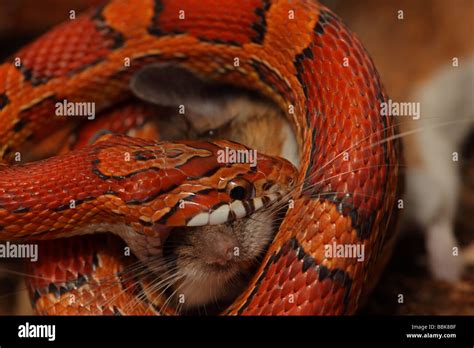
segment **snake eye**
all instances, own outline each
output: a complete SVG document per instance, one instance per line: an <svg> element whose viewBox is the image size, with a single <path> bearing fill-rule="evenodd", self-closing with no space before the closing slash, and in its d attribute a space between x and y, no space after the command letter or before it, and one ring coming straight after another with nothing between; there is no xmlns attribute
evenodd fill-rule
<svg viewBox="0 0 474 348"><path fill-rule="evenodd" d="M230 198L234 200L241 200L250 199L255 196L255 189L253 184L244 179L238 178L231 181L227 184L226 191Z"/></svg>

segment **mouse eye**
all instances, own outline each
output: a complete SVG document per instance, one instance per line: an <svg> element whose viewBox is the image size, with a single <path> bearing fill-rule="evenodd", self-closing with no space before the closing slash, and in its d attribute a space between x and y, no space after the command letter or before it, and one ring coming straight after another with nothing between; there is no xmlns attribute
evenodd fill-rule
<svg viewBox="0 0 474 348"><path fill-rule="evenodd" d="M226 191L232 200L241 200L250 199L255 196L255 189L253 184L244 179L239 178L232 180L227 184Z"/></svg>
<svg viewBox="0 0 474 348"><path fill-rule="evenodd" d="M200 133L198 136L201 139L206 139L215 137L219 133L221 129L220 128L216 128L214 129L210 129Z"/></svg>

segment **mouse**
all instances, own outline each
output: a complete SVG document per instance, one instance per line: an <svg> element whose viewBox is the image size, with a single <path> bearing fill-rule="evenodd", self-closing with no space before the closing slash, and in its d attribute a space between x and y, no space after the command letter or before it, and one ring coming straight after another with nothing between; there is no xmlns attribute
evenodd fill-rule
<svg viewBox="0 0 474 348"><path fill-rule="evenodd" d="M251 218L245 218L219 225L177 229L171 232L164 246L164 255L166 259L170 260L167 265L172 274L168 279L168 300L180 314L192 313L196 311L212 311L212 308L222 308L233 301L244 289L253 273L252 271L261 260L264 254L274 237L276 229L273 223L275 218L270 211L258 211L253 214Z"/></svg>

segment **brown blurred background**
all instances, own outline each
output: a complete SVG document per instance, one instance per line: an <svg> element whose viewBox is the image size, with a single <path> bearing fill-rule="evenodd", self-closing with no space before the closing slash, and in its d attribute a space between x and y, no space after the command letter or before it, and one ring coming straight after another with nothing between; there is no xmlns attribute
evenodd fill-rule
<svg viewBox="0 0 474 348"><path fill-rule="evenodd" d="M334 0L323 1L326 5L339 15L359 37L373 59L390 98L396 101L413 101L415 91L441 69L452 64L452 57L458 57L460 64L474 55L474 0L453 0L448 2L440 0L358 0L354 1ZM391 261L363 314L429 314L474 315L474 268L472 264L468 266L461 281L452 284L432 279L427 268L423 234L413 225L413 230L401 236ZM462 248L472 246L474 239L474 138L472 132L463 145L461 158L462 186L455 226L456 236ZM404 136L405 149L413 147L413 136ZM400 305L396 300L398 294L403 294L405 303ZM402 124L401 131L409 129L412 125L407 120L407 125ZM403 21L398 18L399 10L403 11ZM474 80L471 85L474 99Z"/></svg>

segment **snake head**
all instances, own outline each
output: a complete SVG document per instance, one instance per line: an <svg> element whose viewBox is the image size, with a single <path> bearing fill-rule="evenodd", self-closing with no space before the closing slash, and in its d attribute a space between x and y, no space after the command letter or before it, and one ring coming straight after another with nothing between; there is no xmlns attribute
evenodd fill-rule
<svg viewBox="0 0 474 348"><path fill-rule="evenodd" d="M186 226L195 226L214 225L224 223L250 215L256 211L269 206L284 197L293 189L297 174L296 168L288 161L282 158L268 156L239 144L228 141L217 141L212 143L217 147L213 153L219 169L211 175L203 178L200 183L208 187L204 189L196 191L188 202L190 206L201 210L196 210L192 217L187 219Z"/></svg>
<svg viewBox="0 0 474 348"><path fill-rule="evenodd" d="M117 193L120 201L125 203L134 216L138 216L141 224L171 227L199 226L220 224L247 216L258 210L268 206L286 195L293 189L294 181L297 176L297 170L291 163L282 158L264 155L243 145L226 140L212 141L153 142L121 136L114 136L91 147L94 160L93 171L110 184L110 190ZM124 158L124 153L130 154L129 158ZM108 197L116 201L116 197Z"/></svg>

